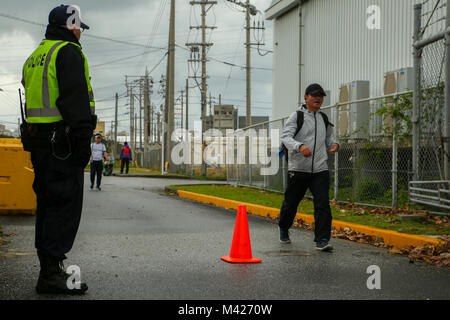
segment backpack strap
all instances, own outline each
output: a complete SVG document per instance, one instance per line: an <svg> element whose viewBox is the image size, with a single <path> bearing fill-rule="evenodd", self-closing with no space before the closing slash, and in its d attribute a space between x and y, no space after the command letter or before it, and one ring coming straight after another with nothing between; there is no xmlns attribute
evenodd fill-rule
<svg viewBox="0 0 450 320"><path fill-rule="evenodd" d="M319 112L321 115L325 123L326 127L327 130L328 128L328 126L334 127L334 125L330 122L329 121L328 116L324 113L320 111Z"/></svg>
<svg viewBox="0 0 450 320"><path fill-rule="evenodd" d="M296 131L294 135L294 138L300 131L303 125L304 121L304 115L303 111L298 110L297 113L297 127Z"/></svg>
<svg viewBox="0 0 450 320"><path fill-rule="evenodd" d="M304 121L304 114L302 111L298 110L297 113L297 126L296 131L294 135L294 138L300 131L303 125ZM285 156L286 161L288 161L288 150L284 144L282 144L280 148L279 155L280 158L284 156Z"/></svg>

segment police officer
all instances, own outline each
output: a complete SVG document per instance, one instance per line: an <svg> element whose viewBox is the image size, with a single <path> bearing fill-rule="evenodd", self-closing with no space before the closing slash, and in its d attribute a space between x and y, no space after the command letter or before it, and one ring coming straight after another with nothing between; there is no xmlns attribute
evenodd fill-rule
<svg viewBox="0 0 450 320"><path fill-rule="evenodd" d="M37 197L37 205L35 235L35 245L41 268L36 288L38 293L81 294L87 290L87 285L83 283L67 284L69 276L64 269L62 262L72 247L80 222L83 198L84 168L90 159L90 141L97 119L93 111L95 105L90 81L88 65L79 42L82 30L90 28L75 18L79 16L78 7L62 5L53 9L50 13L45 38L24 64L22 84L25 88L28 145L35 174L33 188Z"/></svg>

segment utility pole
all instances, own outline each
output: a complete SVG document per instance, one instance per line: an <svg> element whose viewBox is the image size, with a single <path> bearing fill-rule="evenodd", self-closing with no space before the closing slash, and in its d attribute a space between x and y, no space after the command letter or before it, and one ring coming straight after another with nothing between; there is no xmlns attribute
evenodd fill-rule
<svg viewBox="0 0 450 320"><path fill-rule="evenodd" d="M174 95L175 59L175 0L171 0L170 22L169 25L168 55L166 83L166 98L165 119L163 120L167 122L167 130L164 130L164 162L169 162L168 171L171 172L174 170L171 159L171 149L172 144L171 139L171 135L175 128L174 125Z"/></svg>
<svg viewBox="0 0 450 320"><path fill-rule="evenodd" d="M189 115L188 117L189 111L188 105L189 107L188 98L189 87L188 84L188 77L186 80L186 89L185 87L186 95L186 100L185 104L186 104L185 118L186 116L185 125L186 132L188 132L189 127L188 125L188 121Z"/></svg>
<svg viewBox="0 0 450 320"><path fill-rule="evenodd" d="M130 145L133 155L135 152L135 148L136 146L135 141L135 136L136 126L134 118L135 118L134 99L135 98L133 90L135 86L135 85L134 81L130 82L128 82L128 77L130 76L125 76L126 80L125 83L127 90L127 94L130 98L129 107L130 105Z"/></svg>
<svg viewBox="0 0 450 320"><path fill-rule="evenodd" d="M148 158L149 154L148 153L148 149L150 133L150 117L149 113L150 111L150 98L149 77L148 70L146 69L144 81L144 159L143 157L144 166L147 167L148 165Z"/></svg>
<svg viewBox="0 0 450 320"><path fill-rule="evenodd" d="M135 114L134 119L135 129L137 126L137 114ZM136 143L137 134L136 130L134 130L134 140ZM135 151L134 154L134 161L137 162L136 155Z"/></svg>
<svg viewBox="0 0 450 320"><path fill-rule="evenodd" d="M252 43L250 38L251 30L264 30L264 25L260 26L251 25L251 15L255 16L258 11L254 5L251 5L249 0L244 3L242 2L237 2L234 0L226 0L245 9L246 19L246 28L245 26L246 34L246 41L245 45L246 49L246 125L247 127L252 125L251 116L251 46L254 45L258 46L262 45L260 42Z"/></svg>
<svg viewBox="0 0 450 320"><path fill-rule="evenodd" d="M153 92L153 78L148 76L150 75L146 71L146 76L147 88L148 92L147 93L148 110L149 116L148 114L149 120L149 140L150 142L154 142L154 129L153 131L154 123L154 111L153 106L151 102L151 95Z"/></svg>
<svg viewBox="0 0 450 320"><path fill-rule="evenodd" d="M214 44L206 42L206 29L214 29L218 27L212 26L206 26L206 16L207 12L211 9L213 5L217 4L217 1L202 0L204 1L190 1L191 5L201 5L201 19L202 23L201 26L190 26L190 29L201 29L202 33L202 43L187 43L186 46L191 46L191 51L192 53L194 48L201 47L201 61L202 65L201 86L201 106L202 128L202 146L203 144L203 136L206 129L206 116L207 100L206 96L207 90L207 86L206 79L207 81L206 68L207 59L206 54L206 48L211 46ZM202 175L206 177L206 164L203 158L203 145L202 152ZM197 77L195 74L193 77L197 82ZM195 60L191 58L191 62L195 62ZM206 8L207 4L210 7Z"/></svg>
<svg viewBox="0 0 450 320"><path fill-rule="evenodd" d="M161 112L157 112L157 124L156 128L157 136L157 142L160 143L161 143Z"/></svg>
<svg viewBox="0 0 450 320"><path fill-rule="evenodd" d="M134 97L133 88L131 88L130 97L130 140L132 152L134 155L135 151L135 144L134 133L135 129L134 122Z"/></svg>
<svg viewBox="0 0 450 320"><path fill-rule="evenodd" d="M117 156L117 144L118 126L118 93L116 93L115 96L115 120L114 137L114 141L113 156L115 160Z"/></svg>
<svg viewBox="0 0 450 320"><path fill-rule="evenodd" d="M184 90L181 90L181 118L180 122L181 120L180 128L183 129L183 110L184 106L183 101Z"/></svg>
<svg viewBox="0 0 450 320"><path fill-rule="evenodd" d="M142 122L142 114L143 110L142 103L142 92L143 94L142 85L142 79L140 79L139 84L139 125L139 147L141 151L143 148L142 135L143 131ZM142 163L141 164L142 166Z"/></svg>
<svg viewBox="0 0 450 320"><path fill-rule="evenodd" d="M246 126L248 127L252 125L251 116L251 62L251 58L250 35L250 13L249 0L247 0L246 5Z"/></svg>

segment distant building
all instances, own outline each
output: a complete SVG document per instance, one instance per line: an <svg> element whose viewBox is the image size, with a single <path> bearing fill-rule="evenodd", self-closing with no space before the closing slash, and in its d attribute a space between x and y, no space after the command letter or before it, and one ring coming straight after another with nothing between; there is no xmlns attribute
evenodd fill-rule
<svg viewBox="0 0 450 320"><path fill-rule="evenodd" d="M0 135L12 137L15 135L12 131L8 130L5 125L0 124Z"/></svg>
<svg viewBox="0 0 450 320"><path fill-rule="evenodd" d="M238 111L233 105L214 105L214 111L213 115L207 116L206 121L206 130L213 128L218 129L225 135L227 129L235 130L237 125Z"/></svg>
<svg viewBox="0 0 450 320"><path fill-rule="evenodd" d="M253 125L269 121L269 116L252 116L251 119L251 124ZM246 126L246 116L240 116L239 118L238 125L239 125L237 129L245 128Z"/></svg>

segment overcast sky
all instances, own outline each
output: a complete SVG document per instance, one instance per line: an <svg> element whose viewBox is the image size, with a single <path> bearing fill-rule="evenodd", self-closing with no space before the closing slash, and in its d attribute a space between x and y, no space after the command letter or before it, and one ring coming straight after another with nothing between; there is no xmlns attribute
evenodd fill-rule
<svg viewBox="0 0 450 320"><path fill-rule="evenodd" d="M152 102L159 106L164 101L158 93L160 76L166 72L166 58L155 68L167 50L169 21L170 0L111 0L105 1L80 0L68 4L74 4L80 6L82 21L91 27L84 32L80 41L89 63L99 119L107 122L107 131L109 131L114 112L114 96L116 92L121 96L119 103L119 131L129 130L128 99L125 95L125 75L143 75L147 66L155 82ZM1 16L6 15L47 25L50 10L61 3L60 1L38 0L17 0L15 1L2 1L0 12L0 89L0 124L6 124L9 129L15 130L20 112L18 94L20 83L22 65L43 38L45 33L45 27ZM244 29L245 15L241 8L225 0L218 0L216 5L209 10L207 16L207 25L218 26L212 32L208 31L207 40L214 43L208 54L211 58L207 65L208 86L211 93L218 103L219 94L222 94L222 103L233 104L238 107L239 115L245 115L245 70L238 67L231 67L223 62L245 66L245 33ZM252 67L261 68L252 70L252 115L270 115L272 96L272 71L263 69L272 69L272 53L261 57L255 48L252 53ZM189 26L197 26L201 24L200 5L191 6L188 0L177 0L176 5L176 43L184 47L187 42L201 42L201 32L194 29L190 31ZM179 97L179 90L184 89L186 78L188 74L188 51L176 46L175 98ZM190 128L200 116L200 89L192 88L189 93L190 114ZM265 21L265 45L261 49L272 50L273 46L271 21ZM263 13L256 17L256 21L264 21L264 12L269 6L272 0L254 0L250 1ZM115 39L119 42L104 40L84 36L88 34ZM195 82L190 79L190 86L195 86ZM144 46L156 47L156 49L146 48Z"/></svg>

